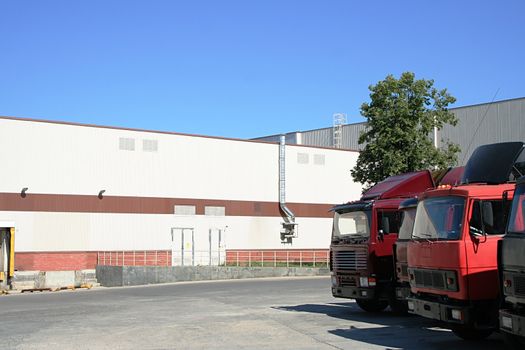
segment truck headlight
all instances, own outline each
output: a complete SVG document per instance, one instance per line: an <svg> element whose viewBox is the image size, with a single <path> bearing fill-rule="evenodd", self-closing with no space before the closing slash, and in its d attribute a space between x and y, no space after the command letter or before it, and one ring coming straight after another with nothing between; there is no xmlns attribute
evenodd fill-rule
<svg viewBox="0 0 525 350"><path fill-rule="evenodd" d="M512 330L513 329L513 325L512 318L506 316L502 316L501 321L502 321L501 323L502 327L508 329Z"/></svg>
<svg viewBox="0 0 525 350"><path fill-rule="evenodd" d="M360 286L363 287L369 287L368 278L369 277L361 277L359 278Z"/></svg>
<svg viewBox="0 0 525 350"><path fill-rule="evenodd" d="M414 311L415 309L415 307L414 302L410 301L408 301L408 308L410 311Z"/></svg>
<svg viewBox="0 0 525 350"><path fill-rule="evenodd" d="M337 282L337 277L332 275L331 277L331 281L332 287L337 287L338 283Z"/></svg>
<svg viewBox="0 0 525 350"><path fill-rule="evenodd" d="M459 320L461 321L463 318L462 312L463 311L454 309L450 311L452 312L451 313L452 319Z"/></svg>

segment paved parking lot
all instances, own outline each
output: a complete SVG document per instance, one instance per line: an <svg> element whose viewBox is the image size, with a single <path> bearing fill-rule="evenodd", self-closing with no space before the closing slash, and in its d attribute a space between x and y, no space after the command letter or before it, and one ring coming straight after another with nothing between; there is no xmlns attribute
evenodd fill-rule
<svg viewBox="0 0 525 350"><path fill-rule="evenodd" d="M138 287L56 292L49 293L0 296L0 329L1 349L451 349L504 349L500 335L494 335L485 341L470 343L456 338L450 331L442 329L429 321L415 317L396 317L387 312L377 315L368 314L360 310L353 301L331 298L329 278L268 279L189 283Z"/></svg>

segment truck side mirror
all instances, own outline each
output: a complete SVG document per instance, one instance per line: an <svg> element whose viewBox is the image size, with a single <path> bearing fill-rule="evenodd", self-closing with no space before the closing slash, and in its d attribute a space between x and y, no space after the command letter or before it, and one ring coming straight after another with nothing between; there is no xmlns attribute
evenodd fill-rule
<svg viewBox="0 0 525 350"><path fill-rule="evenodd" d="M389 234L390 232L390 225L389 218L387 217L382 217L382 228L383 234Z"/></svg>

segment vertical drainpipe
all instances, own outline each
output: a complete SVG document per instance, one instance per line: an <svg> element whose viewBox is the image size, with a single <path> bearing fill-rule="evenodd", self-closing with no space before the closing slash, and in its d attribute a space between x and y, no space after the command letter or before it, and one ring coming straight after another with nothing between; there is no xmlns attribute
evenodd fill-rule
<svg viewBox="0 0 525 350"><path fill-rule="evenodd" d="M285 158L285 135L280 135L279 154L279 201L281 210L285 214L284 219L283 227L281 231L281 239L283 243L291 243L291 239L296 236L296 229L295 216L293 212L286 206L286 181Z"/></svg>

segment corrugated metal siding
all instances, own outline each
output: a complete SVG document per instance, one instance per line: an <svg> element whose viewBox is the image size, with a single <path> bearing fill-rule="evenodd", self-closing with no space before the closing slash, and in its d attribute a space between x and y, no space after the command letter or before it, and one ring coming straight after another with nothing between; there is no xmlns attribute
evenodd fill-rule
<svg viewBox="0 0 525 350"><path fill-rule="evenodd" d="M351 149L356 150L362 150L364 147L364 145L359 145L358 140L361 132L365 131L367 127L367 123L358 123L354 124L349 124L344 126L343 131L343 148Z"/></svg>
<svg viewBox="0 0 525 350"><path fill-rule="evenodd" d="M292 132L290 133L286 133L285 136L285 140L286 144L298 144L298 135L302 134L299 132ZM279 143L280 141L280 136L282 135L269 135L271 136L267 136L251 139L253 140L270 142L274 142Z"/></svg>
<svg viewBox="0 0 525 350"><path fill-rule="evenodd" d="M450 110L455 114L459 121L455 127L450 126L446 126L440 131L439 136L440 146L448 140L455 143L459 144L461 152L458 158L458 164L465 164L475 148L481 145L499 142L512 141L525 141L525 98L480 105L464 107Z"/></svg>
<svg viewBox="0 0 525 350"><path fill-rule="evenodd" d="M333 129L332 127L302 132L302 144L312 146L333 147L334 143L333 134ZM366 129L367 123L356 123L354 124L348 124L343 126L342 131L342 149L359 150L364 148L358 144L359 134Z"/></svg>
<svg viewBox="0 0 525 350"><path fill-rule="evenodd" d="M519 98L510 100L451 109L459 120L456 126L445 126L438 134L438 146L444 146L447 141L459 144L461 151L458 157L458 165L464 165L475 148L484 144L509 141L525 141L525 98ZM301 134L301 144L312 146L333 147L333 128L329 127L315 130L305 131L301 133L296 132L287 134L287 143L292 144L298 141L297 135ZM343 149L360 150L364 147L358 144L359 134L366 129L366 122L343 125ZM278 136L270 136L257 139L268 141L278 141ZM433 140L433 134L428 136Z"/></svg>
<svg viewBox="0 0 525 350"><path fill-rule="evenodd" d="M314 146L329 147L333 147L333 128L325 128L321 129L314 130L302 132L302 144L307 145Z"/></svg>

